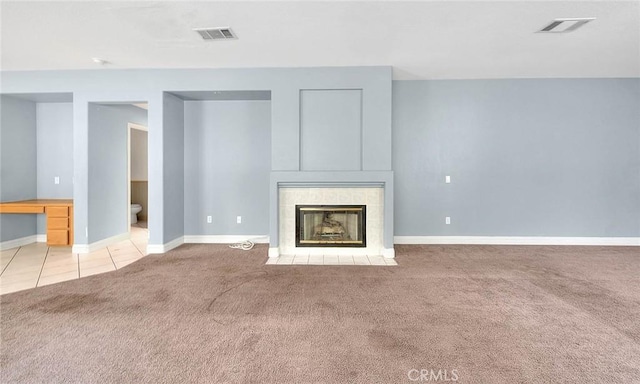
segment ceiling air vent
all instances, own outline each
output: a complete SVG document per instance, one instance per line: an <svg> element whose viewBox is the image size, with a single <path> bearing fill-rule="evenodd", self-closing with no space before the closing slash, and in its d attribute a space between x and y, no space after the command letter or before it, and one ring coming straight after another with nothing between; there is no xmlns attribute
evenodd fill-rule
<svg viewBox="0 0 640 384"><path fill-rule="evenodd" d="M209 41L210 40L218 40L237 39L237 37L229 27L218 27L216 28L200 28L192 29L196 32L205 40Z"/></svg>
<svg viewBox="0 0 640 384"><path fill-rule="evenodd" d="M574 31L590 21L595 20L595 18L561 18L554 20L539 31L539 32L550 33L561 33Z"/></svg>

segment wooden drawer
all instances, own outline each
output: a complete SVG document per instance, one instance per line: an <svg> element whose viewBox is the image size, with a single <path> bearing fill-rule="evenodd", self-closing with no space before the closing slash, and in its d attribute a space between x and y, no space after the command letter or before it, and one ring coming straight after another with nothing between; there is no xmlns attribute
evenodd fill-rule
<svg viewBox="0 0 640 384"><path fill-rule="evenodd" d="M69 230L52 229L47 229L47 245L69 245Z"/></svg>
<svg viewBox="0 0 640 384"><path fill-rule="evenodd" d="M69 220L68 218L56 217L47 217L47 228L50 229L68 229L69 227Z"/></svg>
<svg viewBox="0 0 640 384"><path fill-rule="evenodd" d="M46 208L46 212L49 217L68 217L69 215L69 207L65 206L49 206Z"/></svg>
<svg viewBox="0 0 640 384"><path fill-rule="evenodd" d="M34 213L36 214L45 212L45 208L42 206L36 206L26 205L22 206L18 205L5 205L0 208L0 213Z"/></svg>

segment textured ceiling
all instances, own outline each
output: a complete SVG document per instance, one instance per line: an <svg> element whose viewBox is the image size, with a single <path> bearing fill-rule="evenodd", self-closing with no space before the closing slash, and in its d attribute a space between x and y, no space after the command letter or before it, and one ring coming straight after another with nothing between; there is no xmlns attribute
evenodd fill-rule
<svg viewBox="0 0 640 384"><path fill-rule="evenodd" d="M640 2L588 1L496 1L434 1L280 2L142 1L62 2L1 1L1 70L109 69L130 68L223 68L393 65L395 79L533 78L542 77L640 77ZM556 17L594 17L598 19L573 32L564 34L534 33ZM229 25L238 36L238 40L205 42L191 28ZM111 63L103 66L93 63L92 57L100 57Z"/></svg>

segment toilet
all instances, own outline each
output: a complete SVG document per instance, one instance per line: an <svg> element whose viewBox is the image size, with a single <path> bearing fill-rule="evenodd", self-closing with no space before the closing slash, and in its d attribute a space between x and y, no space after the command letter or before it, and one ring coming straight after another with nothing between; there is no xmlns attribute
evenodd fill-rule
<svg viewBox="0 0 640 384"><path fill-rule="evenodd" d="M142 211L142 206L138 204L131 204L131 224L137 223L137 214Z"/></svg>

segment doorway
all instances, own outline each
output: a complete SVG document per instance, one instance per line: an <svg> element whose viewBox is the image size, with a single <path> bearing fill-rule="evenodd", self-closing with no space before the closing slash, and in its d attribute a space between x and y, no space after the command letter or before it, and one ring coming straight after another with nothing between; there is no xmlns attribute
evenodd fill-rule
<svg viewBox="0 0 640 384"><path fill-rule="evenodd" d="M129 122L128 127L128 199L130 206L130 211L128 215L128 225L130 234L133 228L147 228L148 216L148 127L143 125Z"/></svg>

